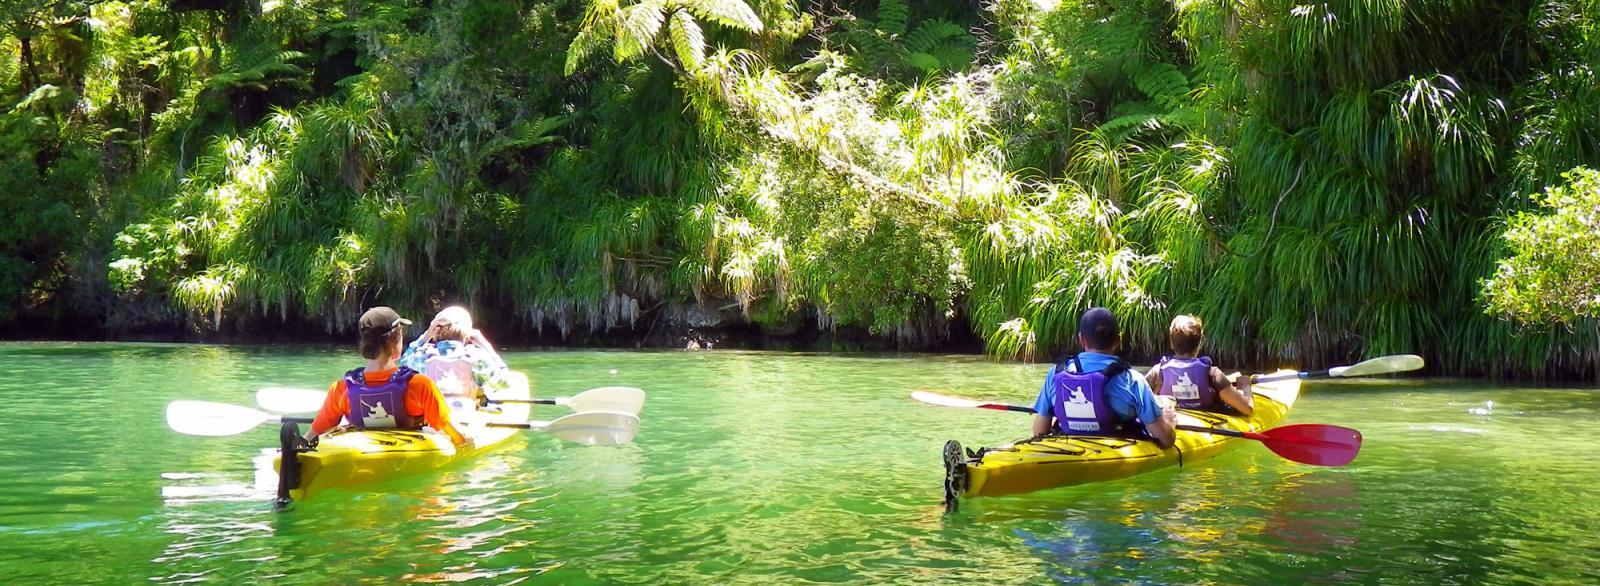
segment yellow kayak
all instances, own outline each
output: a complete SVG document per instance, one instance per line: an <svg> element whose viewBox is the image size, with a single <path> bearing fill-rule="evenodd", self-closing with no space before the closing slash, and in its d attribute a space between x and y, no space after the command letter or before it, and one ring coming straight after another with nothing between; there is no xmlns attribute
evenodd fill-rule
<svg viewBox="0 0 1600 586"><path fill-rule="evenodd" d="M1123 437L1049 435L995 448L986 448L973 455L962 454L953 459L947 454L947 491L965 497L1012 495L1065 486L1117 480L1164 468L1195 463L1233 450L1252 441L1220 435L1178 430L1174 447L1161 450L1153 440ZM1292 379L1255 385L1254 413L1249 417L1179 408L1178 425L1218 427L1239 431L1259 432L1275 426L1286 417L1298 396L1301 380ZM1274 374L1295 372L1284 370Z"/></svg>
<svg viewBox="0 0 1600 586"><path fill-rule="evenodd" d="M426 473L492 449L520 433L520 429L486 426L490 422L524 424L528 422L531 406L527 404L492 404L480 410L460 398L449 398L452 420L472 443L460 448L454 446L448 436L433 430L359 430L341 427L323 434L314 448L295 454L301 467L299 482L287 491L292 500L302 500L331 488L349 489L393 479ZM491 395L490 399L531 399L525 374L512 372L512 386L505 391ZM282 472L282 457L274 457L273 468Z"/></svg>

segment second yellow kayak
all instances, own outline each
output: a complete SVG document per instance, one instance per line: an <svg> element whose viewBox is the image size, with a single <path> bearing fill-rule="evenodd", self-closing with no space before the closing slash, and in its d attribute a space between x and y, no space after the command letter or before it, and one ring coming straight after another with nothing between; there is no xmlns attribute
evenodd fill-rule
<svg viewBox="0 0 1600 586"><path fill-rule="evenodd" d="M1219 435L1181 430L1176 432L1175 447L1162 449L1151 439L1117 437L1052 435L1021 441L995 448L986 448L957 465L947 462L947 489L962 497L997 496L1025 493L1059 487L1116 480L1168 467L1192 464L1227 452L1252 441ZM1300 379L1258 384L1253 389L1255 396L1253 413L1250 417L1185 409L1179 409L1179 424L1259 432L1274 426L1284 419L1296 401L1300 388Z"/></svg>

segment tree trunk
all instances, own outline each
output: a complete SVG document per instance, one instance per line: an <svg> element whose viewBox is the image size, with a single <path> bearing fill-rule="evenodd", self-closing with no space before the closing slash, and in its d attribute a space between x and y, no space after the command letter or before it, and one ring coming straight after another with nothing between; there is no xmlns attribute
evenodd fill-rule
<svg viewBox="0 0 1600 586"><path fill-rule="evenodd" d="M262 16L262 5L261 0L233 0L228 5L225 29L225 35L229 41L236 41L247 30L250 23Z"/></svg>
<svg viewBox="0 0 1600 586"><path fill-rule="evenodd" d="M26 98L40 83L31 45L31 37L24 36L19 38L20 44L20 58L23 71L21 77L21 97Z"/></svg>

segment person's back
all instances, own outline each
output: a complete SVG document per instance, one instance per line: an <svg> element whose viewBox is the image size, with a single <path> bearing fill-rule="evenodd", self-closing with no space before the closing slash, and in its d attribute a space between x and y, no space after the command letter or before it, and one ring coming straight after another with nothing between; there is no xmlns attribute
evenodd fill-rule
<svg viewBox="0 0 1600 586"><path fill-rule="evenodd" d="M1126 364L1112 356L1107 364L1107 354L1084 352L1058 365L1046 384L1051 385L1051 412L1055 418L1054 431L1065 434L1110 435L1130 435L1138 432L1127 425L1129 421L1118 415L1118 409L1112 406L1110 382L1117 381L1129 370ZM1085 367L1086 358L1090 366Z"/></svg>
<svg viewBox="0 0 1600 586"><path fill-rule="evenodd" d="M477 376L473 371L473 363L469 360L465 347L446 342L435 345L440 350L425 360L425 372L440 389L441 393L447 396L458 396L477 397L482 386L477 382Z"/></svg>
<svg viewBox="0 0 1600 586"><path fill-rule="evenodd" d="M361 428L388 428L411 429L420 427L420 423L405 407L407 391L418 373L401 366L391 371L365 372L365 368L359 368L348 371L341 380L344 388L347 418L353 426ZM338 393L337 384L334 391Z"/></svg>
<svg viewBox="0 0 1600 586"><path fill-rule="evenodd" d="M368 361L366 365L349 371L331 386L322 406L305 437L310 440L333 428L344 418L353 429L417 429L424 423L449 437L457 445L467 442L451 422L450 414L438 389L428 376L397 364L403 341L403 326L412 323L386 307L376 307L365 313L360 321L361 353Z"/></svg>
<svg viewBox="0 0 1600 586"><path fill-rule="evenodd" d="M1169 344L1173 352L1172 356L1164 357L1146 373L1146 381L1159 395L1172 397L1181 408L1215 411L1224 411L1231 407L1234 411L1247 416L1253 413L1253 398L1249 391L1250 379L1242 376L1237 386L1205 356L1198 356L1203 342L1203 325L1199 318L1188 315L1178 315L1171 323L1169 330Z"/></svg>
<svg viewBox="0 0 1600 586"><path fill-rule="evenodd" d="M1078 340L1085 351L1051 369L1036 401L1033 431L1036 436L1053 432L1070 435L1136 435L1142 430L1164 447L1172 445L1174 437L1175 414L1158 404L1153 393L1142 377L1137 376L1114 354L1121 339L1114 316L1104 308L1094 308L1085 313L1080 321Z"/></svg>

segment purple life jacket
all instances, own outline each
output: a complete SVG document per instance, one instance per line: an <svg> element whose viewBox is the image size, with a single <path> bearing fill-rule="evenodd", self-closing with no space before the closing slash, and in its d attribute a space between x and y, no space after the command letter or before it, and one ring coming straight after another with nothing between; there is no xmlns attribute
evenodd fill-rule
<svg viewBox="0 0 1600 586"><path fill-rule="evenodd" d="M1075 356L1071 362L1075 372L1069 371L1065 362L1060 365L1054 378L1054 412L1058 432L1069 435L1119 435L1127 433L1127 427L1119 416L1111 408L1105 390L1107 381L1127 371L1127 364L1117 361L1099 372L1081 373L1083 367Z"/></svg>
<svg viewBox="0 0 1600 586"><path fill-rule="evenodd" d="M1156 394L1170 396L1176 400L1178 407L1190 409L1210 409L1218 404L1218 393L1212 388L1210 376L1211 362L1208 357L1203 357L1191 359L1164 357L1155 367L1160 369L1161 384Z"/></svg>
<svg viewBox="0 0 1600 586"><path fill-rule="evenodd" d="M479 388L474 376L472 366L464 352L456 352L448 355L440 354L427 358L424 364L427 376L433 380L443 396L474 396Z"/></svg>
<svg viewBox="0 0 1600 586"><path fill-rule="evenodd" d="M389 428L412 429L420 427L415 418L407 413L404 400L410 379L418 373L400 366L387 381L375 386L370 386L366 383L363 372L365 368L357 368L346 373L344 378L347 388L347 398L349 410L348 421L354 427L364 429L384 429Z"/></svg>

